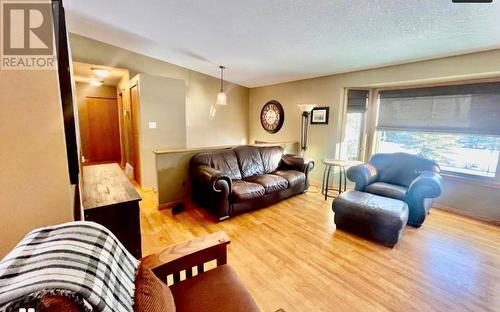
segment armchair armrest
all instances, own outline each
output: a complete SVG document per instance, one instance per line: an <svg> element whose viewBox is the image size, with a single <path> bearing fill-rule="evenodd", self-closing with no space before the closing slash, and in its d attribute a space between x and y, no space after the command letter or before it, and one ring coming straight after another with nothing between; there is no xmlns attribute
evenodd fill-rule
<svg viewBox="0 0 500 312"><path fill-rule="evenodd" d="M291 169L306 173L306 174L314 168L314 161L311 159L301 157L303 156L290 154L285 154L282 158L282 163L280 167L282 167L285 169Z"/></svg>
<svg viewBox="0 0 500 312"><path fill-rule="evenodd" d="M370 184L376 181L377 177L377 170L373 165L369 164L362 164L364 165L359 165L351 167L347 170L346 175L349 180L355 183L355 191L364 191L365 187Z"/></svg>
<svg viewBox="0 0 500 312"><path fill-rule="evenodd" d="M213 168L205 165L200 165L192 168L192 177L205 186L216 192L222 192L225 188L225 183L227 183L229 189L229 193L230 193L232 182L231 178L227 176L222 174L219 170Z"/></svg>
<svg viewBox="0 0 500 312"><path fill-rule="evenodd" d="M181 243L170 246L158 253L153 254L143 257L140 264L150 269L155 273L155 275L168 285L168 276L173 274L173 283L179 283L181 277L180 272L185 270L187 279L192 277L194 267L197 267L197 274L201 274L205 271L204 264L216 259L216 265L219 266L227 263L227 246L231 241L225 232L220 231L218 232L206 235Z"/></svg>
<svg viewBox="0 0 500 312"><path fill-rule="evenodd" d="M430 171L425 171L417 177L410 185L407 193L407 197L412 198L435 198L441 195L442 191L442 177L437 173Z"/></svg>

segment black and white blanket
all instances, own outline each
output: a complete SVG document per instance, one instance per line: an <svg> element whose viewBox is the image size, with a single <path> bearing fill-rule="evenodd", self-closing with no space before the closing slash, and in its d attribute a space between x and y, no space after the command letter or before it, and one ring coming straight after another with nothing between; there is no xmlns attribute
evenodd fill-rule
<svg viewBox="0 0 500 312"><path fill-rule="evenodd" d="M0 263L0 311L10 311L22 306L27 302L38 299L46 295L63 295L81 303L87 311L108 311L112 312L133 311L134 281L139 262L124 247L111 232L101 225L91 222L78 221L37 229L27 234L21 241Z"/></svg>

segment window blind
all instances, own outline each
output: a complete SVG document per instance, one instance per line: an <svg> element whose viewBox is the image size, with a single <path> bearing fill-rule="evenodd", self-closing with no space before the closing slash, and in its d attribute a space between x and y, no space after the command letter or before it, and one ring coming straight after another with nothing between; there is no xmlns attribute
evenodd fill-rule
<svg viewBox="0 0 500 312"><path fill-rule="evenodd" d="M500 135L500 83L484 83L478 84L459 85L438 87L399 90L381 91L380 96L379 112L377 130L396 130L471 134Z"/></svg>
<svg viewBox="0 0 500 312"><path fill-rule="evenodd" d="M347 109L348 113L356 112L360 112L361 113L365 112L367 108L368 90L348 90L348 98Z"/></svg>

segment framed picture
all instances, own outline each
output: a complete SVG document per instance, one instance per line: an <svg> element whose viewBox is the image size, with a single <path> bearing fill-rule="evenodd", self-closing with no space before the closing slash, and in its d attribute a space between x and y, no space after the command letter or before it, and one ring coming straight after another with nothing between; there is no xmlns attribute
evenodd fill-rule
<svg viewBox="0 0 500 312"><path fill-rule="evenodd" d="M328 124L329 116L329 107L317 107L312 110L311 117L311 124L322 124L326 125Z"/></svg>

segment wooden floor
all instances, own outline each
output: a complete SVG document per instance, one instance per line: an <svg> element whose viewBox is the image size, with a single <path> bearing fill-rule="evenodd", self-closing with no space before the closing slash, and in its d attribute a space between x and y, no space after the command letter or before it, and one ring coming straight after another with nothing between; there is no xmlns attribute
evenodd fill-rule
<svg viewBox="0 0 500 312"><path fill-rule="evenodd" d="M144 193L141 221L144 255L160 250L167 245L219 230L225 230L231 238L228 262L238 273L263 311L275 311L281 308L287 312L296 311L500 311L500 228L446 212L433 209L422 227L418 229L407 227L398 245L391 249L341 231L336 231L331 208L331 200L325 202L318 192L312 189L309 193L297 196L270 207L255 211L218 223L202 210L192 205L179 215L173 216L170 210L158 211L155 206L153 192Z"/></svg>

